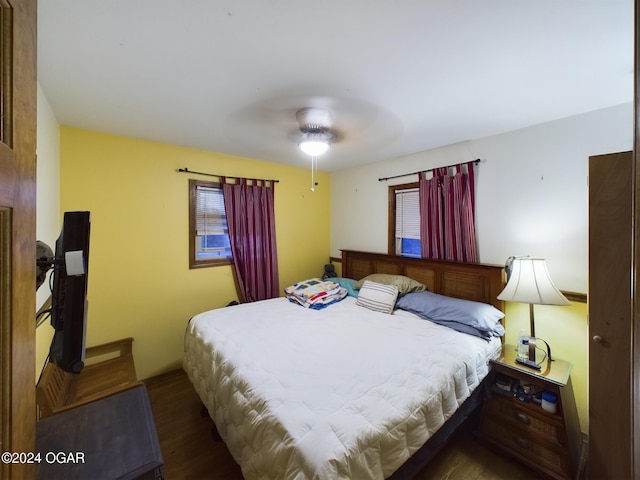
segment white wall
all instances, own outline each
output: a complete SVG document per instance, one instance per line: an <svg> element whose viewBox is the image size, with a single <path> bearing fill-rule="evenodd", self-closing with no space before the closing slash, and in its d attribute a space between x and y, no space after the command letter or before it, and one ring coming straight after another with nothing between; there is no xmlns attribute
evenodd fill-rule
<svg viewBox="0 0 640 480"><path fill-rule="evenodd" d="M60 163L59 146L59 125L47 100L38 84L37 97L37 181L36 238L44 242L53 249L60 230L60 182L59 167ZM40 376L40 371L47 356L53 333L50 323L47 321L36 330L36 378ZM38 309L44 304L50 293L47 280L37 291L36 305Z"/></svg>
<svg viewBox="0 0 640 480"><path fill-rule="evenodd" d="M497 135L447 146L348 170L332 173L331 224L331 256L340 256L340 249L353 249L377 252L387 252L387 191L389 185L418 181L416 175L379 183L380 178L464 162L479 158L482 162L477 166L476 215L480 262L502 264L508 256L526 254L546 258L549 271L557 286L563 290L587 293L587 231L588 223L587 184L588 156L630 150L633 145L633 104L629 103Z"/></svg>

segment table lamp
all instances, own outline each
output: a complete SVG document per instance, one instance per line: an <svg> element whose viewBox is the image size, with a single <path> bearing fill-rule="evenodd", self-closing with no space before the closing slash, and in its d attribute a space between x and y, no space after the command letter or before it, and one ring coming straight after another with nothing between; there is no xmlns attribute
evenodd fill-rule
<svg viewBox="0 0 640 480"><path fill-rule="evenodd" d="M530 324L530 335L534 342L530 341L529 354L529 359L535 361L535 334L534 305L570 305L569 301L554 285L549 275L544 259L527 256L516 256L508 259L505 267L507 271L507 283L504 289L496 298L500 300L529 304ZM550 347L546 341L549 359L552 361Z"/></svg>

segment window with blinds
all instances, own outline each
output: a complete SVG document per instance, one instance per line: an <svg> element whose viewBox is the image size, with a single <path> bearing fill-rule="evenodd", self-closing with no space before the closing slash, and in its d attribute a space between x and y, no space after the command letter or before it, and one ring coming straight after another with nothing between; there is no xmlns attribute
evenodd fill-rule
<svg viewBox="0 0 640 480"><path fill-rule="evenodd" d="M223 194L220 185L216 183L190 180L190 268L223 264L228 264L232 258L227 225Z"/></svg>
<svg viewBox="0 0 640 480"><path fill-rule="evenodd" d="M395 199L395 253L399 255L414 257L421 257L420 234L420 226L419 193L418 188L394 189Z"/></svg>

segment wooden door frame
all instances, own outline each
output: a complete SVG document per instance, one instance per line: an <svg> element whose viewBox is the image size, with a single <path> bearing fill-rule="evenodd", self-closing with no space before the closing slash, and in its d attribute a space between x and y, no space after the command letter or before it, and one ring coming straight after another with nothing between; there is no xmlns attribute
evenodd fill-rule
<svg viewBox="0 0 640 480"><path fill-rule="evenodd" d="M9 107L3 110L5 116L9 115L11 127L2 138L1 150L11 152L11 159L0 162L0 262L1 304L0 309L0 340L2 351L0 358L0 386L3 394L0 401L1 429L1 450L11 452L35 452L36 409L35 404L35 309L36 180L37 84L36 54L37 46L37 0L1 0L1 6L10 12L10 34L3 38L11 47L2 51L7 67L2 73L4 99ZM9 465L0 462L0 479L30 479L35 476L34 465Z"/></svg>

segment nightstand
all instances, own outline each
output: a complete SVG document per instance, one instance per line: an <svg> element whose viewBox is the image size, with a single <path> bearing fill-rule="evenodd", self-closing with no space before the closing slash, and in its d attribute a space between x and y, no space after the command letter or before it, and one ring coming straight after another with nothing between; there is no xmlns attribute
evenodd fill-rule
<svg viewBox="0 0 640 480"><path fill-rule="evenodd" d="M543 361L541 370L535 370L515 363L516 347L512 345L505 345L501 357L491 362L492 368L488 381L488 398L483 407L478 436L490 446L528 465L532 468L552 478L566 479L575 477L580 459L580 433L578 416L570 377L571 363L561 360ZM543 392L548 392L558 398L554 412L543 409L539 399Z"/></svg>

